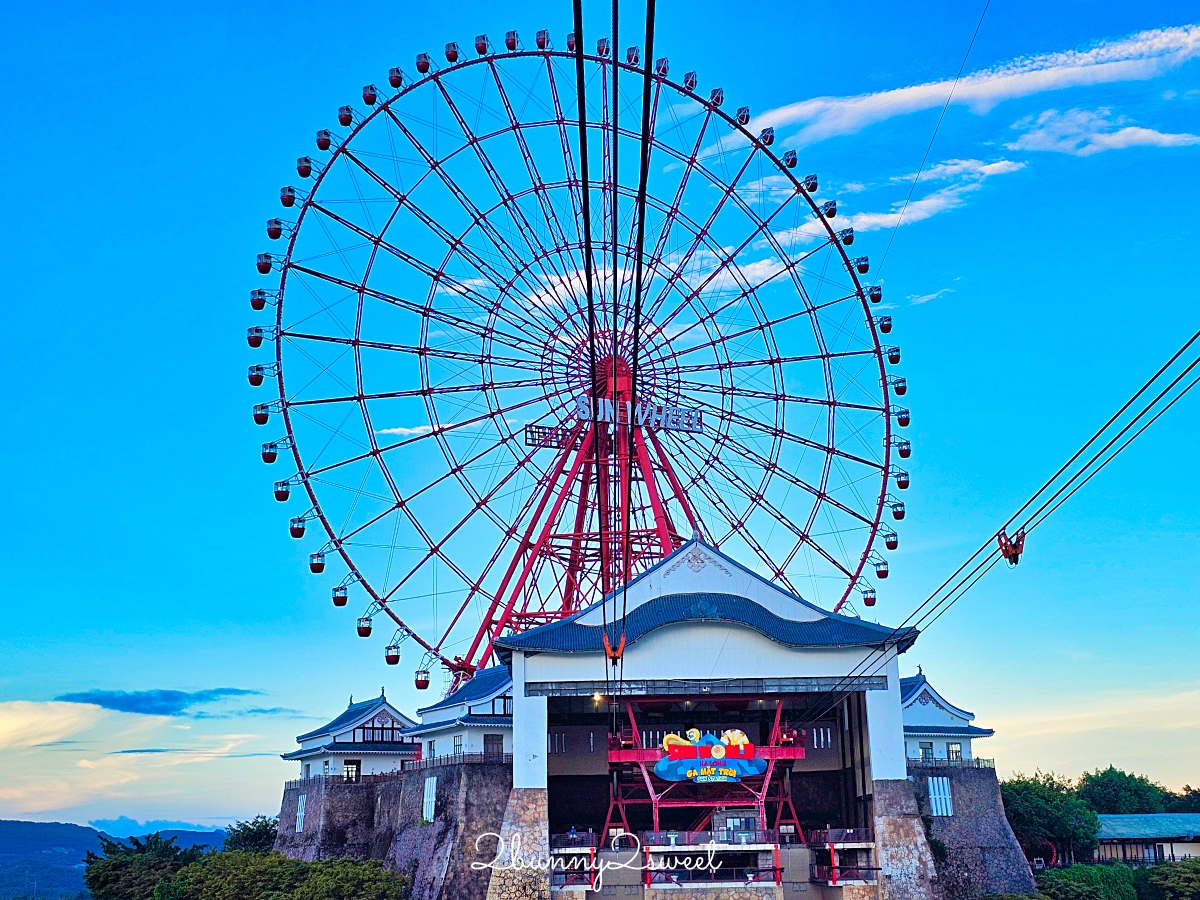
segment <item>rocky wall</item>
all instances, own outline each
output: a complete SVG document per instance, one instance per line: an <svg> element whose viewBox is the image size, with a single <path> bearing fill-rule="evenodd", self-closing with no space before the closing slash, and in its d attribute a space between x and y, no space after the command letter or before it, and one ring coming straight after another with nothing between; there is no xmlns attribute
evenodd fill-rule
<svg viewBox="0 0 1200 900"><path fill-rule="evenodd" d="M502 846L501 852L495 854L496 868L491 871L485 900L550 900L550 877L545 869L513 867L514 857L529 861L550 860L547 789L541 788L513 788L509 793L500 831Z"/></svg>
<svg viewBox="0 0 1200 900"><path fill-rule="evenodd" d="M906 779L873 781L874 829L879 872L878 897L882 900L933 900L938 894L935 886L937 874L911 783Z"/></svg>
<svg viewBox="0 0 1200 900"><path fill-rule="evenodd" d="M672 887L659 889L645 888L645 900L785 900L782 888L773 884L768 885L697 888Z"/></svg>
<svg viewBox="0 0 1200 900"><path fill-rule="evenodd" d="M472 869L471 862L489 862L495 854L495 839L478 840L483 834L500 832L512 780L511 765L485 763L441 766L402 774L386 781L354 784L329 783L319 777L289 784L284 791L276 849L291 857L309 860L328 858L378 859L388 868L413 877L413 900L486 900L490 871ZM428 777L437 777L433 820L422 818L425 783ZM304 829L296 831L297 807L300 795L307 797Z"/></svg>
<svg viewBox="0 0 1200 900"><path fill-rule="evenodd" d="M1027 862L1005 816L995 769L966 767L922 767L912 776L922 815L930 822L932 836L946 845L946 859L936 865L946 900L975 900L989 894L1034 894L1035 884ZM953 816L930 816L928 779L933 776L947 777L950 782Z"/></svg>

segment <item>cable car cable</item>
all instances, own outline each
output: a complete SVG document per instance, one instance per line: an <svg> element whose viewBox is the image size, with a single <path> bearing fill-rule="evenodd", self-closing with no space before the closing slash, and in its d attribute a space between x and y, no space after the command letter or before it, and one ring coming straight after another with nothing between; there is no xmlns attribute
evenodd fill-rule
<svg viewBox="0 0 1200 900"><path fill-rule="evenodd" d="M637 234L635 243L634 304L633 320L627 458L627 470L623 508L623 573L622 608L620 645L622 650L626 634L627 604L627 590L630 561L630 521L632 494L635 419L636 413L640 343L640 327L643 293L645 223L646 200L649 166L651 100L653 80L654 27L656 7L655 0L647 0L641 133L640 168L637 201ZM623 681L623 652L620 656L618 683Z"/></svg>
<svg viewBox="0 0 1200 900"><path fill-rule="evenodd" d="M836 696L831 705L816 718L835 708L848 691L843 691L843 686L880 660L891 658L886 645L907 628L933 623L986 573L1002 557L989 555L940 599L935 598L993 544L990 538L962 564L914 611L881 642L880 647L851 670L829 694ZM1094 469L1064 497L1056 503L1056 499L1151 410L1200 363L1198 356L1157 395L1145 404L1133 419L1129 422L1094 455L1063 485L1028 517L1023 530L1031 531L1104 467L1200 381L1196 378L1173 398L1099 466ZM1111 418L1011 516L1002 528L1007 528L1024 512L1128 410L1200 337L1198 330ZM931 601L934 605L913 620ZM1055 504L1050 510L1041 515L1051 504Z"/></svg>
<svg viewBox="0 0 1200 900"><path fill-rule="evenodd" d="M576 81L577 93L582 213L584 237L584 270L587 301L589 358L589 378L585 383L591 409L591 453L595 461L597 500L597 536L603 562L604 524L601 509L599 416L596 392L596 321L593 282L593 250L592 246L586 98L584 66L584 51L582 0L573 0ZM602 580L601 583L602 621L607 625L607 602ZM607 686L607 667L605 673Z"/></svg>

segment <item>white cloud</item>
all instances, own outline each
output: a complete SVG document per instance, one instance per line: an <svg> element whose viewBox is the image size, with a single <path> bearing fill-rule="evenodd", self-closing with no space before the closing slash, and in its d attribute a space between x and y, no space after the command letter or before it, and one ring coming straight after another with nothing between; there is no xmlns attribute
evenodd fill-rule
<svg viewBox="0 0 1200 900"><path fill-rule="evenodd" d="M1003 101L1066 88L1154 78L1200 56L1200 24L1145 31L1123 39L1102 41L1087 50L1075 50L1022 57L964 76L954 89L953 104L966 106L978 115L988 112ZM825 97L806 100L774 109L756 117L752 128L801 126L793 144L809 144L832 137L856 133L868 126L893 117L942 107L951 91L952 79L850 97Z"/></svg>
<svg viewBox="0 0 1200 900"><path fill-rule="evenodd" d="M1013 124L1012 128L1025 132L1014 142L1006 145L1009 149L1057 152L1080 156L1087 156L1110 150L1142 146L1170 147L1200 144L1200 135L1185 133L1165 133L1142 127L1127 125L1123 117L1113 116L1110 108L1100 108L1096 110L1072 109L1065 112L1049 109L1035 117L1028 117Z"/></svg>
<svg viewBox="0 0 1200 900"><path fill-rule="evenodd" d="M400 426L391 428L377 429L375 433L381 435L415 436L429 433L433 431L433 427L429 425L420 425L422 426L406 427Z"/></svg>
<svg viewBox="0 0 1200 900"><path fill-rule="evenodd" d="M912 305L920 305L938 298L948 293L953 293L955 289L949 288L944 288L934 292L922 295L911 295L907 298Z"/></svg>
<svg viewBox="0 0 1200 900"><path fill-rule="evenodd" d="M0 749L9 750L23 749L66 739L93 726L101 718L102 712L99 706L62 702L9 701L0 703Z"/></svg>
<svg viewBox="0 0 1200 900"><path fill-rule="evenodd" d="M895 228L898 223L911 224L926 220L942 212L963 206L967 195L979 190L989 177L1020 171L1027 164L1004 159L987 162L975 159L953 159L944 161L925 170L921 175L921 181L951 181L947 185L909 202L906 208L902 199L894 202L889 210L860 212L845 217L844 221L837 224L837 228L852 226L857 233ZM827 235L823 226L815 220L776 235L786 246L792 242L809 243L823 238ZM893 178L893 182L911 182L915 177L915 173Z"/></svg>

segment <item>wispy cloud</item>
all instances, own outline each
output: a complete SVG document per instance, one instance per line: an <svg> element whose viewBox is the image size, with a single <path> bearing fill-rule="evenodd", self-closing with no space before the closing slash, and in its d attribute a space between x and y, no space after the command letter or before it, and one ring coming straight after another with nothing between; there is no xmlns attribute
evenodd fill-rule
<svg viewBox="0 0 1200 900"><path fill-rule="evenodd" d="M99 710L67 702L43 703L28 701L9 701L0 703L0 749L9 750L35 747L63 742L95 724L99 718Z"/></svg>
<svg viewBox="0 0 1200 900"><path fill-rule="evenodd" d="M1200 56L1200 24L1145 31L1125 38L1098 42L1090 48L1022 57L964 76L954 89L953 102L982 115L1004 101L1066 88L1154 78ZM800 126L791 144L809 144L835 136L852 134L889 118L942 107L951 91L951 79L851 97L824 97L801 101L771 110L755 118L754 128Z"/></svg>
<svg viewBox="0 0 1200 900"><path fill-rule="evenodd" d="M172 690L123 691L97 690L64 694L54 699L64 703L93 705L114 711L157 716L177 716L185 714L194 706L212 703L232 697L261 694L261 691L235 688L218 688L191 692Z"/></svg>
<svg viewBox="0 0 1200 900"><path fill-rule="evenodd" d="M1013 124L1013 128L1024 132L1016 141L1006 145L1008 149L1057 152L1086 157L1103 151L1143 146L1174 147L1200 144L1200 135L1185 133L1166 133L1143 127L1128 125L1125 117L1113 116L1111 109L1104 107L1096 110L1072 109L1065 112L1049 109L1035 117L1027 117Z"/></svg>
<svg viewBox="0 0 1200 900"><path fill-rule="evenodd" d="M944 288L931 293L920 295L911 295L907 298L911 305L920 305L929 302L949 293L953 293L955 289L949 288Z"/></svg>
<svg viewBox="0 0 1200 900"><path fill-rule="evenodd" d="M856 232L865 232L895 228L899 224L911 225L928 219L940 213L960 207L964 204L968 195L981 189L986 180L995 176L1017 172L1025 168L1025 163L1004 159L989 161L974 159L951 159L933 166L921 174L921 181L950 182L944 186L911 201L905 206L904 200L896 200L887 211L864 211L845 217L845 224L853 227ZM778 236L783 243L808 242L826 237L824 228L819 222L813 221L799 227L782 232ZM916 177L914 173L894 178L895 182L910 182Z"/></svg>
<svg viewBox="0 0 1200 900"><path fill-rule="evenodd" d="M430 433L434 430L433 426L427 425L409 427L399 426L391 428L377 429L375 433L381 435L413 436Z"/></svg>

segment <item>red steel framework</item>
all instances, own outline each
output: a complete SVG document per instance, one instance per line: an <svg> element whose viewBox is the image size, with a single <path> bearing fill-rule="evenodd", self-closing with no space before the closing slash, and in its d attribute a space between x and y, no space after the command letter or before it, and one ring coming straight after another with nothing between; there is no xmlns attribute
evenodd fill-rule
<svg viewBox="0 0 1200 900"><path fill-rule="evenodd" d="M791 762L805 758L805 731L792 728L782 719L783 703L781 699L776 701L775 715L767 745L755 747L755 755L768 761L763 775L744 778L737 782L700 785L685 781L671 782L660 779L652 773L654 764L667 755L661 747L644 747L634 711L635 700L622 703L630 726L610 737L609 762L612 779L609 810L601 833L606 836L615 825L632 832L626 808L632 805L650 805L654 832L660 831L660 810L664 808L695 809L698 817L688 831L704 831L711 823L712 816L718 807L745 806L757 809L760 830L778 829L780 825L794 825L798 841L803 841L803 832L791 797L790 780ZM627 781L619 777L620 769L631 766L640 777Z"/></svg>
<svg viewBox="0 0 1200 900"><path fill-rule="evenodd" d="M277 500L302 484L311 508L290 520L292 536L302 537L306 521L319 521L329 540L309 561L314 574L324 571L327 552L339 555L349 572L332 593L337 606L359 585L371 601L357 628L366 637L380 612L396 625L385 659L398 663L400 643L412 639L424 652L417 687L428 686L430 663L441 663L455 686L491 661L494 638L562 618L612 592L697 532L714 544L739 544L764 574L797 593L807 567L815 592L831 577L837 584L828 604L840 610L856 590L869 607L876 595L863 576L869 562L885 578L888 564L873 548L878 534L895 550L896 534L880 525L884 509L903 519L904 507L888 487L907 488L909 475L891 463L911 450L891 427L908 425L909 413L889 402L907 386L885 367L899 362L899 348L881 345L892 319L871 314L881 289L861 284L867 257L850 258L853 229L834 230L835 202L816 200L817 176L796 177L796 153L775 153L773 129L751 132L749 110L726 113L722 90L699 96L694 73L673 82L665 58L655 62L651 152L682 173L673 189L648 192L648 279L639 364L638 400L695 416L701 429L674 429L628 408L630 337L624 324L597 336L597 372L585 360L579 180L572 151L570 87L561 81L575 55L554 50L545 31L530 50L510 31L501 51L480 35L473 60L449 44L443 69L421 54L416 80L393 68L390 97L369 84L362 93L370 111L339 110L345 137L318 131L317 146L329 159L300 158L296 170L312 189L283 188L281 200L298 218L267 222L270 238L288 237L285 255L260 254L260 273L280 272L279 290L252 292L252 307L275 306L275 328L250 328L249 344L276 343L274 365L250 367L251 385L276 377L279 399L254 406L259 425L281 412L287 436L263 445L264 462L290 449L297 474L275 484ZM602 148L600 247L627 231L634 193L610 167L608 72L613 65L641 75L635 47L623 62L608 57L606 41L587 57L600 98L591 136ZM430 606L405 593L438 568L461 587L448 622L413 624ZM630 279L599 270L599 322L628 321ZM417 365L419 385L368 389L388 355ZM381 427L377 408L394 401L421 403L428 419L417 426ZM472 109L456 80L473 73L495 101ZM393 333L369 334L381 310L408 318ZM407 97L431 97L438 126L406 108ZM670 104L683 98L697 109L685 130ZM603 422L578 414L582 401L607 408ZM621 538L625 496L631 496L628 548ZM482 523L494 529L491 549L474 537ZM491 428L496 439L482 448L469 435ZM415 300L408 278L424 280L427 297ZM459 507L440 498L450 484L459 486ZM533 73L525 83L505 73L519 64ZM351 441L346 406L362 414ZM671 128L658 128L660 106L676 118ZM732 239L729 220L746 223ZM401 550L417 558L396 566ZM503 155L489 149L511 139Z"/></svg>

